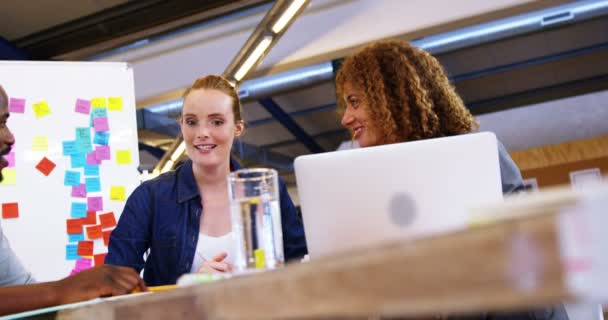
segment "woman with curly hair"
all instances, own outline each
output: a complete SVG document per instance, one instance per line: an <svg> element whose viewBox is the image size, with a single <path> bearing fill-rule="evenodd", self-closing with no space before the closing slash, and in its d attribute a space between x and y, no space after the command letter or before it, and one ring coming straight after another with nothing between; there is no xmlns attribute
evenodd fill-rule
<svg viewBox="0 0 608 320"><path fill-rule="evenodd" d="M351 131L353 140L357 140L360 147L365 147L464 134L478 130L478 123L464 104L449 81L440 63L426 51L415 47L404 41L381 41L370 45L344 60L336 77L336 86L339 109L342 116L341 124ZM568 320L564 307L559 305L519 313L474 315L457 319L511 320L538 319ZM500 167L503 193L507 194L523 189L523 182L519 170L502 145L498 142Z"/></svg>

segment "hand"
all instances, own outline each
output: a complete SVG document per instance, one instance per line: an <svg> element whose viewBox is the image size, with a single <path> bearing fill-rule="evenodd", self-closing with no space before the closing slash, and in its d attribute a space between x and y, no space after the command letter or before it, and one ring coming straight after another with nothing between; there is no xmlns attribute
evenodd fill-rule
<svg viewBox="0 0 608 320"><path fill-rule="evenodd" d="M225 251L216 256L210 261L205 261L202 266L198 269L197 273L222 273L231 272L235 266L223 261L228 255Z"/></svg>
<svg viewBox="0 0 608 320"><path fill-rule="evenodd" d="M135 289L143 291L148 291L144 282L139 276L134 269L127 267L108 265L103 265L83 271L75 275L65 278L54 283L56 293L61 304L70 303L94 298L98 297L120 295L129 293Z"/></svg>

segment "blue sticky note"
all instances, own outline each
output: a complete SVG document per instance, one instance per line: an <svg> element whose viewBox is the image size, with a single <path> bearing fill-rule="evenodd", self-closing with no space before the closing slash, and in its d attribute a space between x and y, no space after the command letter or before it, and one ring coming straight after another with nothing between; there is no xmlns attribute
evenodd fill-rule
<svg viewBox="0 0 608 320"><path fill-rule="evenodd" d="M87 216L87 211L86 213L87 207L87 203L81 203L73 202L71 206L71 217L74 218L86 218Z"/></svg>
<svg viewBox="0 0 608 320"><path fill-rule="evenodd" d="M78 153L75 141L64 141L62 142L63 148L63 155L68 156Z"/></svg>
<svg viewBox="0 0 608 320"><path fill-rule="evenodd" d="M93 150L91 141L89 140L76 140L75 143L78 153L89 153Z"/></svg>
<svg viewBox="0 0 608 320"><path fill-rule="evenodd" d="M105 108L93 108L92 112L91 113L91 118L106 117L107 117L107 109Z"/></svg>
<svg viewBox="0 0 608 320"><path fill-rule="evenodd" d="M86 127L80 127L75 129L76 135L75 133L76 139L76 141L90 141L91 139L91 133L90 128Z"/></svg>
<svg viewBox="0 0 608 320"><path fill-rule="evenodd" d="M99 165L85 165L84 170L85 177L86 176L99 176Z"/></svg>
<svg viewBox="0 0 608 320"><path fill-rule="evenodd" d="M104 145L108 145L109 143L110 134L111 133L103 131L105 132L96 132L94 138L94 142L95 144Z"/></svg>
<svg viewBox="0 0 608 320"><path fill-rule="evenodd" d="M97 177L91 177L89 178L85 178L85 182L86 188L87 193L94 192L100 192L101 190L101 186L100 179Z"/></svg>
<svg viewBox="0 0 608 320"><path fill-rule="evenodd" d="M85 154L76 154L71 156L71 168L83 168L86 164L86 158Z"/></svg>
<svg viewBox="0 0 608 320"><path fill-rule="evenodd" d="M64 180L64 185L69 186L79 186L80 184L80 172L74 171L67 171L66 169Z"/></svg>
<svg viewBox="0 0 608 320"><path fill-rule="evenodd" d="M76 244L70 244L66 245L66 260L75 260L80 259L80 257L77 253L78 249L78 245Z"/></svg>
<svg viewBox="0 0 608 320"><path fill-rule="evenodd" d="M84 241L85 239L84 234L80 233L82 234L71 234L67 235L69 236L68 242L73 242Z"/></svg>

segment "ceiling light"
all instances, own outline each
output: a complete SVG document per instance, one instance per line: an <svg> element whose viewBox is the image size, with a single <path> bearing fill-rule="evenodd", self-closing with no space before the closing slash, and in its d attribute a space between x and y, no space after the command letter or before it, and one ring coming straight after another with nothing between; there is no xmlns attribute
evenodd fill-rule
<svg viewBox="0 0 608 320"><path fill-rule="evenodd" d="M273 37L269 36L265 36L258 44L248 57L235 74L234 77L237 81L241 81L244 77L265 52L272 42Z"/></svg>
<svg viewBox="0 0 608 320"><path fill-rule="evenodd" d="M282 31L285 26L292 20L296 13L304 4L307 0L294 0L289 6L283 13L271 28L272 32L276 34Z"/></svg>

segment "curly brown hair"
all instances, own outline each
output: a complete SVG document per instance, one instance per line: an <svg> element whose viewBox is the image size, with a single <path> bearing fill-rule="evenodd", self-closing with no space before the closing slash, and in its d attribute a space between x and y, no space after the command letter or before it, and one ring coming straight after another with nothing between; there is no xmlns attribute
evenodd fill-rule
<svg viewBox="0 0 608 320"><path fill-rule="evenodd" d="M390 40L373 43L345 59L336 77L336 85L339 113L345 110L344 87L346 83L361 91L370 116L376 121L376 126L384 133L383 143L391 143L455 135L472 132L478 128L478 123L464 104L447 77L440 63L430 54L403 41Z"/></svg>

